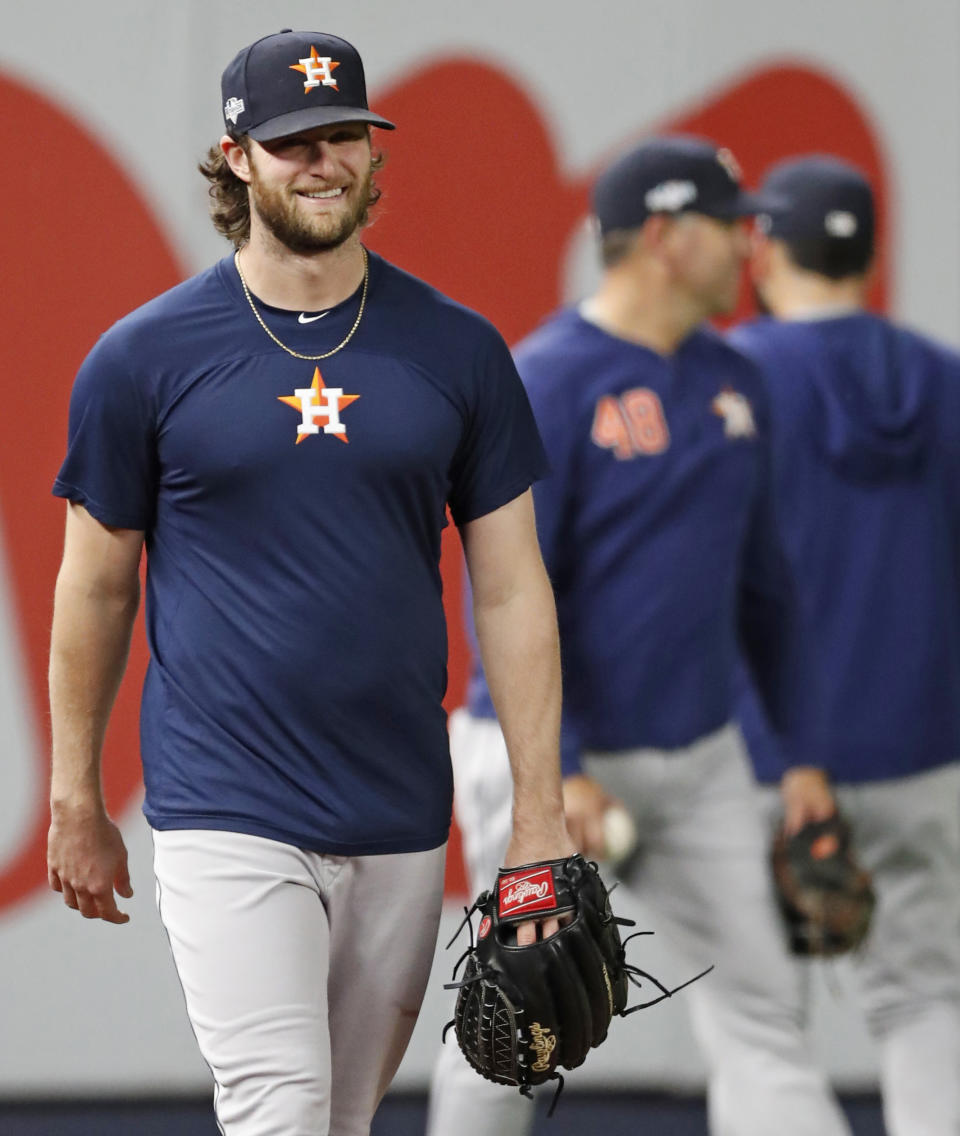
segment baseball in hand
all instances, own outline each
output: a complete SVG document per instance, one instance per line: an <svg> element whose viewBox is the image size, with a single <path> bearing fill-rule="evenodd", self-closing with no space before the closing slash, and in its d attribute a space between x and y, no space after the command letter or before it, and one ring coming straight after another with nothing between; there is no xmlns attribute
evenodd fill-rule
<svg viewBox="0 0 960 1136"><path fill-rule="evenodd" d="M606 809L603 819L604 842L605 846L604 859L613 864L621 863L631 854L636 845L638 835L632 817L622 805L616 804Z"/></svg>

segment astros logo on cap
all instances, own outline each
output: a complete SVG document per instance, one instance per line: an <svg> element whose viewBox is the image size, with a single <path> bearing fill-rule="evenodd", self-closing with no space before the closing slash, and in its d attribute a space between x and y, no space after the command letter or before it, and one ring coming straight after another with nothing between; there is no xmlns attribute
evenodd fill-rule
<svg viewBox="0 0 960 1136"><path fill-rule="evenodd" d="M311 89L324 85L339 91L337 83L332 76L332 71L341 65L329 56L323 57L319 56L315 47L311 45L311 53L309 57L300 59L297 65L290 65L290 69L297 70L305 74L307 78L304 84L304 94L308 93Z"/></svg>

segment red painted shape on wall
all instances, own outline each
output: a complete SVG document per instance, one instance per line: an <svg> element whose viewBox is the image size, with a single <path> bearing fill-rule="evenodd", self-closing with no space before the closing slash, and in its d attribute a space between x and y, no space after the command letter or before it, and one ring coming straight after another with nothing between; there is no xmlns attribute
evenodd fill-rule
<svg viewBox="0 0 960 1136"><path fill-rule="evenodd" d="M0 132L6 168L0 192L0 246L4 251L4 316L0 352L0 518L21 656L29 678L30 702L23 712L34 716L44 786L19 850L0 869L0 910L45 884L47 745L46 675L53 588L62 548L65 505L49 493L65 449L69 390L78 365L101 332L130 309L173 284L183 275L152 213L119 163L76 120L35 92L0 75L0 103L5 107ZM141 627L137 630L130 665L109 731L104 764L104 785L109 807L119 811L138 792L140 784L137 707L147 652Z"/></svg>

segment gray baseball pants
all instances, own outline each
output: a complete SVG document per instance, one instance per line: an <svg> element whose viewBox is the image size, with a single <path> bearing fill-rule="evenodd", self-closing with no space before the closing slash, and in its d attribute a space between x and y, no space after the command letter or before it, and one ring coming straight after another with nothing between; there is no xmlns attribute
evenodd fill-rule
<svg viewBox="0 0 960 1136"><path fill-rule="evenodd" d="M348 857L311 853L280 842L232 832L191 830L154 832L158 902L199 1046L215 1080L215 1112L223 1136L368 1136L371 1119L400 1062L416 1022L432 962L442 901L445 847L418 853Z"/></svg>

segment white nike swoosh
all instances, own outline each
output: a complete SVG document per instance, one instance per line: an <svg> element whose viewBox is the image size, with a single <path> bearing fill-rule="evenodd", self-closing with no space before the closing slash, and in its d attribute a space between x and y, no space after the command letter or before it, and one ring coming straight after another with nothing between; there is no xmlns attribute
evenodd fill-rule
<svg viewBox="0 0 960 1136"><path fill-rule="evenodd" d="M303 313L301 312L298 317L298 322L302 324L307 324L320 319L329 314L329 311L319 313L318 315L308 317Z"/></svg>

